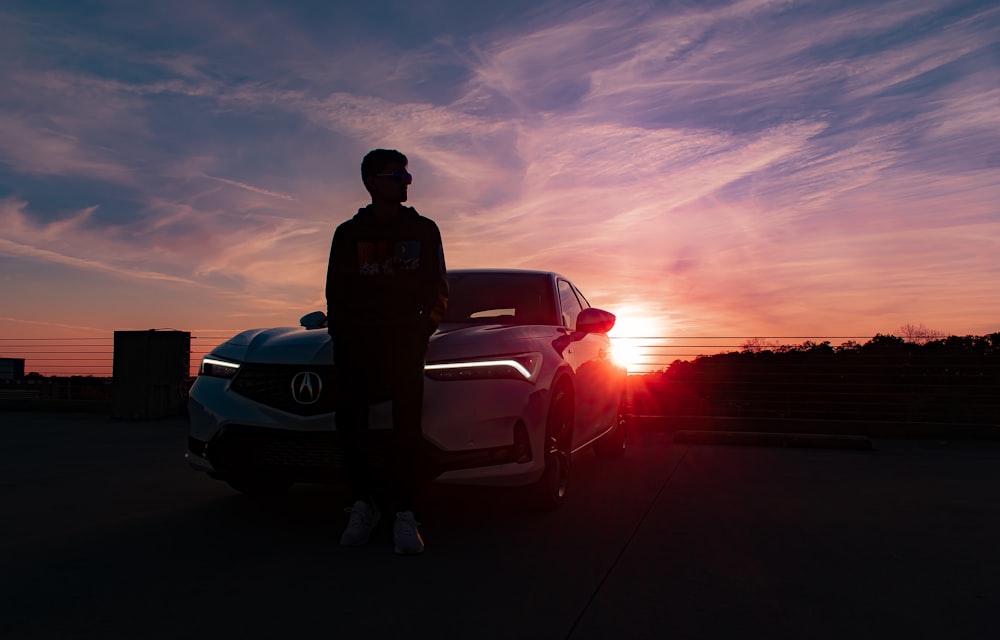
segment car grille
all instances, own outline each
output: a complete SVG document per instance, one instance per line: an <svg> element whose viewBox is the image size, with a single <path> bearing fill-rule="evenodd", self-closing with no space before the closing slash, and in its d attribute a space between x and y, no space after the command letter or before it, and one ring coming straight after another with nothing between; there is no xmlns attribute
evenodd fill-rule
<svg viewBox="0 0 1000 640"><path fill-rule="evenodd" d="M335 400L335 366L329 366L244 363L231 383L230 390L256 402L290 413L302 416L311 416L333 412Z"/></svg>

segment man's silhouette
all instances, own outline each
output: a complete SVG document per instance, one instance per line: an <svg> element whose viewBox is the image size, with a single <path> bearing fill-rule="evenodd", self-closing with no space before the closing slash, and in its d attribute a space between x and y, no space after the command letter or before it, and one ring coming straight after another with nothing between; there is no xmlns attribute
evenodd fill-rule
<svg viewBox="0 0 1000 640"><path fill-rule="evenodd" d="M412 177L407 171L408 158L397 150L375 149L364 157L361 167L362 179L372 198L371 204L359 210L355 216L339 225L334 233L327 274L328 329L332 337L337 375L336 427L341 437L344 467L352 492L353 508L340 544L350 546L365 544L381 516L380 503L395 512L394 541L396 554L418 554L425 549L413 512L415 492L421 473L423 370L428 341L443 316L447 304L448 290L441 236L435 223L404 204ZM373 469L369 462L368 431L369 404L391 399L393 427L386 470Z"/></svg>

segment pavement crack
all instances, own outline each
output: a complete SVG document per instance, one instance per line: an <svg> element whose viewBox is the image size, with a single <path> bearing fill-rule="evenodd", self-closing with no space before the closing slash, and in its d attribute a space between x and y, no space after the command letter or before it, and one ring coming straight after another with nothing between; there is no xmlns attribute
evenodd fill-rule
<svg viewBox="0 0 1000 640"><path fill-rule="evenodd" d="M600 580L584 605L565 636L567 640L573 636L578 626L611 575L617 567L638 532L645 522L664 490L671 481L690 450L690 447L685 447L682 454L677 460L674 466L669 472L661 485L633 529L626 541L619 550L611 564Z"/></svg>

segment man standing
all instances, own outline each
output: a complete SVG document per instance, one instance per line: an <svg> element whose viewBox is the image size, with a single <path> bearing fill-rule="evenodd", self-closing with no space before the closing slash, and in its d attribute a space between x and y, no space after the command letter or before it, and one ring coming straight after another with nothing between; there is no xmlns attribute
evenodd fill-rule
<svg viewBox="0 0 1000 640"><path fill-rule="evenodd" d="M344 466L353 501L349 522L340 540L343 546L365 545L382 514L378 502L395 510L394 545L396 554L421 554L425 548L413 512L416 487L421 474L423 370L428 341L441 320L447 304L448 288L440 231L434 222L403 205L412 176L407 172L408 158L397 150L375 149L364 157L361 167L362 180L373 201L335 229L327 273L328 330L332 336L337 377L336 427L341 437ZM376 470L369 464L368 429L369 404L391 399L393 427L386 470Z"/></svg>

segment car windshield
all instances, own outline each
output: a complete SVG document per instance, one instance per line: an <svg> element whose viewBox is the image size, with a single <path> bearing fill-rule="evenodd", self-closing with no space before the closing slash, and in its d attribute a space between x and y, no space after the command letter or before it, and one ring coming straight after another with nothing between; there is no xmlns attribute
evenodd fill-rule
<svg viewBox="0 0 1000 640"><path fill-rule="evenodd" d="M462 323L495 323L525 325L559 325L555 303L549 277L543 274L480 273L449 274L449 303L443 322Z"/></svg>

